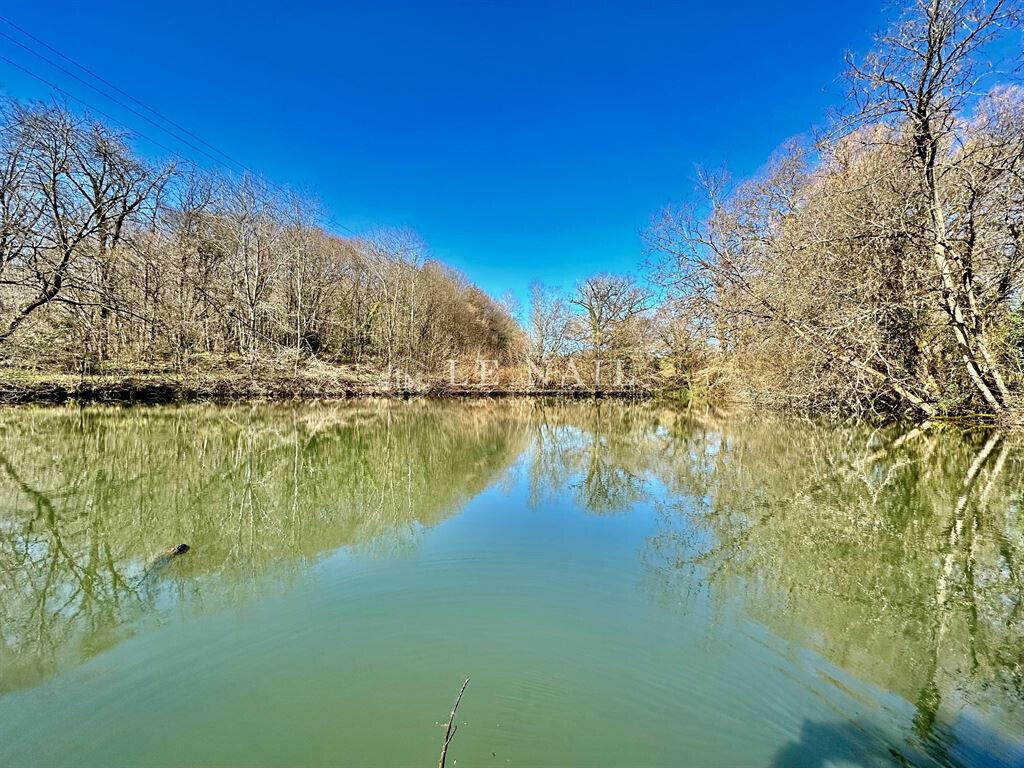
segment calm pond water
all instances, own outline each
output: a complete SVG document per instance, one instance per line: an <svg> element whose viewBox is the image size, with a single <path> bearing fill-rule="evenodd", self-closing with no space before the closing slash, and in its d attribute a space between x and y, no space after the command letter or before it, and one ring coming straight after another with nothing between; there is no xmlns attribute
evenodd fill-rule
<svg viewBox="0 0 1024 768"><path fill-rule="evenodd" d="M651 403L416 402L138 408L17 408L0 412L0 766L202 766L437 765L444 721L463 677L470 675L448 766L625 765L633 766L1024 765L1024 454L1018 437L936 428L925 432L769 418L696 416ZM181 542L192 551L147 571L153 556Z"/></svg>

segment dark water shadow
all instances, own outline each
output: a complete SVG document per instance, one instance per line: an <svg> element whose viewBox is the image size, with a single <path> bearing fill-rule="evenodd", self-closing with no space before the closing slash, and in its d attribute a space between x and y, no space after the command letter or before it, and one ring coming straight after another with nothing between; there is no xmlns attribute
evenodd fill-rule
<svg viewBox="0 0 1024 768"><path fill-rule="evenodd" d="M1024 751L1019 744L1012 744L999 732L973 725L968 738L958 738L949 727L939 727L916 747L908 742L897 744L875 732L872 727L854 722L804 720L798 737L777 750L771 763L772 768L821 768L838 764L873 768L877 766L899 766L965 768L980 766L996 768L1021 768L1024 764Z"/></svg>

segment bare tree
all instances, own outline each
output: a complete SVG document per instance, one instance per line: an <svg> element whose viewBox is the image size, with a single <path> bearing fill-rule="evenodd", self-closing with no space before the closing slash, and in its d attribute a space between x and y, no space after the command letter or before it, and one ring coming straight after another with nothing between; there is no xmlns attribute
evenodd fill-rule
<svg viewBox="0 0 1024 768"><path fill-rule="evenodd" d="M105 267L108 254L120 239L126 220L137 210L156 182L152 175L125 152L119 137L102 126L72 115L65 107L57 104L32 108L8 103L4 116L4 247L5 285L16 287L23 300L9 310L0 333L0 343L9 338L32 313L60 297L70 277L88 256ZM104 296L102 287L88 303L104 312L109 309L109 296Z"/></svg>
<svg viewBox="0 0 1024 768"><path fill-rule="evenodd" d="M991 71L979 64L979 55L1005 31L1019 27L1022 19L1021 6L1012 0L919 0L903 19L878 40L878 48L861 61L850 57L850 75L856 107L851 122L895 120L900 127L899 139L911 162L927 216L927 228L920 234L927 242L941 290L941 303L970 379L994 413L1007 409L1009 392L992 349L983 275L979 274L978 220L986 211L983 198L1007 176L1020 175L1021 132L996 150L990 143L986 145L984 168L977 167L978 147L965 136L960 114ZM970 201L965 207L957 204L966 184Z"/></svg>
<svg viewBox="0 0 1024 768"><path fill-rule="evenodd" d="M852 62L853 99L846 118L813 148L791 141L753 178L734 186L720 174L704 174L701 179L706 204L662 210L646 236L656 256L654 278L669 295L668 309L678 313L678 326L713 349L715 354L693 356L694 364L724 369L736 388L758 401L800 407L912 412L922 416L982 410L1002 418L1010 407L1015 382L1005 376L1006 359L1015 353L1007 341L1021 284L1022 161L1024 146L1024 102L1018 89L999 87L980 97L974 92L983 72L974 63L1001 31L1020 24L1020 12L1009 3L951 2L918 3L862 63Z"/></svg>
<svg viewBox="0 0 1024 768"><path fill-rule="evenodd" d="M651 306L651 295L638 285L634 278L620 275L598 274L589 277L577 284L571 303L582 310L582 338L594 356L599 358L615 352L623 352L632 347L639 341L643 326L642 321Z"/></svg>
<svg viewBox="0 0 1024 768"><path fill-rule="evenodd" d="M530 354L534 365L543 367L548 361L561 357L569 352L572 320L567 301L559 292L534 281L530 287L531 300L530 307Z"/></svg>

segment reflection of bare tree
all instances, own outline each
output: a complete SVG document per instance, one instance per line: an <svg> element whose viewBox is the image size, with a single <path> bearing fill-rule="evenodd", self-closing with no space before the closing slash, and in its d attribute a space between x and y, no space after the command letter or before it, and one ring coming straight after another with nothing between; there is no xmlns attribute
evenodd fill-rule
<svg viewBox="0 0 1024 768"><path fill-rule="evenodd" d="M123 605L137 599L136 591L115 564L109 544L93 534L96 523L92 520L63 520L49 495L33 487L20 476L6 456L0 455L0 466L14 485L30 502L32 513L20 526L14 524L0 528L0 557L5 581L0 620L4 627L4 655L26 655L43 668L27 669L5 658L4 668L13 669L13 680L8 683L6 673L3 683L17 685L19 676L43 673L54 663L57 649L68 644L83 626L95 638L99 629L107 625ZM85 527L89 545L73 552L66 541L64 526Z"/></svg>
<svg viewBox="0 0 1024 768"><path fill-rule="evenodd" d="M581 507L600 514L627 512L634 503L648 496L648 479L645 475L647 458L637 447L645 442L650 423L648 407L641 405L630 407L598 401L595 405L537 404L532 422L533 442L530 465L531 493L535 503L545 494L571 486Z"/></svg>
<svg viewBox="0 0 1024 768"><path fill-rule="evenodd" d="M688 590L701 585L718 604L740 599L748 612L779 634L816 647L835 664L917 704L917 733L930 747L946 741L934 730L951 720L963 702L996 703L993 710L1024 716L1024 625L1020 618L1022 549L1019 513L1022 462L1010 439L994 432L980 441L939 427L903 433L892 427L873 431L866 426L820 427L793 420L754 420L708 428L695 426L689 435L690 453L667 474L676 480L676 501L664 505L661 530L652 540L649 558L658 580Z"/></svg>
<svg viewBox="0 0 1024 768"><path fill-rule="evenodd" d="M948 677L950 685L955 686L959 670L950 675L948 670L943 671L943 650L950 644L964 643L956 663L961 663L961 656L967 656L970 675L978 675L980 670L979 644L983 642L984 629L979 620L979 599L984 602L988 596L981 593L985 588L979 581L979 538L985 534L979 530L991 494L1006 462L1009 450L1003 435L993 431L968 467L945 530L934 600L935 610L926 681L916 700L915 726L922 737L928 738L935 729L942 705L943 677ZM1001 659L997 668L991 670L992 677L1003 678L1005 669L1013 669L1013 659ZM1009 543L1004 539L998 548L1012 576L1014 568L1013 557L1007 558ZM999 680L1002 684L1021 695L1024 691L1019 674L1017 680ZM963 620L966 626L961 638L949 638L957 619ZM986 464L991 464L985 484L979 493L974 493ZM943 740L934 740L935 748L940 750ZM997 447L1001 449L993 463L991 459ZM1018 590L1015 601L1019 607L1021 595ZM1012 666L1004 667L1004 662L1010 662Z"/></svg>
<svg viewBox="0 0 1024 768"><path fill-rule="evenodd" d="M498 477L522 448L526 429L513 408L366 403L357 406L204 408L196 406L125 411L24 409L0 414L0 690L25 685L114 642L142 620L157 620L186 595L192 602L243 597L271 573L285 575L333 548L364 545L409 546L419 529L439 522ZM146 560L167 546L184 541L194 545L188 556L176 560L159 579L141 579Z"/></svg>

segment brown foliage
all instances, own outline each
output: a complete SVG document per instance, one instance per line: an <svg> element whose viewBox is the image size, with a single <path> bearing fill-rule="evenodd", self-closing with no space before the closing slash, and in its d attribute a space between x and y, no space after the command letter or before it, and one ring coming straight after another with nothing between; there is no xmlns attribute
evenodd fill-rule
<svg viewBox="0 0 1024 768"><path fill-rule="evenodd" d="M789 143L759 176L733 188L715 175L701 178L710 213L691 208L665 210L656 219L647 238L660 257L656 275L674 301L680 320L713 354L698 364L728 371L733 385L758 401L791 406L915 413L926 417L982 411L1004 418L1012 409L1020 377L1009 370L1018 353L1010 330L1019 327L1024 205L1024 91L995 86L981 99L970 98L985 74L977 61L1000 32L1020 25L1020 10L1012 2L934 2L915 5L863 62L851 61L852 98L846 116L814 147Z"/></svg>
<svg viewBox="0 0 1024 768"><path fill-rule="evenodd" d="M145 163L131 150L126 137L59 104L20 105L9 101L0 117L0 357L4 362L47 370L83 372L132 369L184 371L243 363L252 370L269 364L298 366L301 360L391 367L442 369L447 358L480 356L507 362L520 352L520 331L504 308L457 273L432 259L424 242L409 231L379 231L366 236L339 238L317 225L317 210L308 202L249 175L239 179Z"/></svg>

